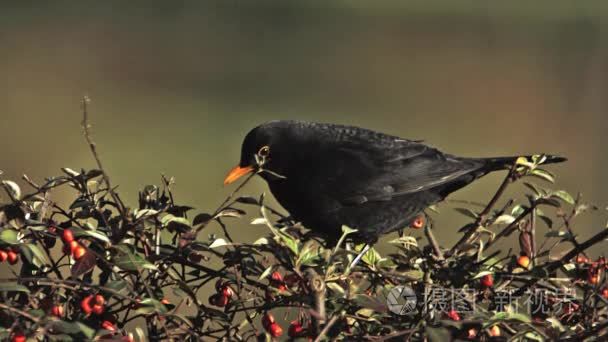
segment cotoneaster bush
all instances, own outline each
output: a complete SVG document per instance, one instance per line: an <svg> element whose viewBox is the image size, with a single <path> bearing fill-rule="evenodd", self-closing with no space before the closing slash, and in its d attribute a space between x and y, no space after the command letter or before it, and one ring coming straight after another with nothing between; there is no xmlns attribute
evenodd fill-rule
<svg viewBox="0 0 608 342"><path fill-rule="evenodd" d="M11 180L1 180L5 194L0 205L0 261L10 269L0 281L0 339L13 341L38 340L60 341L95 340L130 341L157 340L189 341L212 340L402 340L423 341L470 340L505 341L581 340L593 337L606 338L608 323L608 289L605 276L606 262L603 257L593 258L586 252L590 247L605 243L608 232L603 226L591 238L581 241L573 227L579 215L597 209L562 190L555 191L533 182L535 178L551 184L555 176L539 167L544 156L518 160L487 205L456 209L470 218L470 223L460 229L462 238L445 247L435 241L432 217L421 216L390 242L395 247L384 256L372 248L352 270L348 265L363 246L353 246L347 237L354 231L346 226L339 246L327 246L301 226L266 204L264 196L243 196L240 191L247 180L214 211L205 213L178 202L173 193L174 180L163 176L160 185L145 185L136 201L123 201L111 184L88 132L85 101L85 134L98 166L95 170L62 169L62 174L39 182L23 176L27 191ZM247 214L253 214L252 225L266 225L268 233L251 243L237 240L231 226ZM51 193L61 186L75 189L74 201L65 208L52 201ZM513 184L527 196L522 204L505 197L505 189ZM210 225L219 225L223 233L217 236L207 232ZM459 229L447 226L441 230Z"/></svg>

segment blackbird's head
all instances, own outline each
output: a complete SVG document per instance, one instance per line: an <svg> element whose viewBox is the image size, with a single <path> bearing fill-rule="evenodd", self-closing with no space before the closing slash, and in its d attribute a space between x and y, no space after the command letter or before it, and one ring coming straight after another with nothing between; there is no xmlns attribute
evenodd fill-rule
<svg viewBox="0 0 608 342"><path fill-rule="evenodd" d="M229 184L244 176L253 172L258 173L267 180L283 178L286 177L285 172L289 163L290 155L289 146L293 145L293 140L297 138L297 133L290 121L273 121L256 127L247 134L242 145L240 163L229 172L224 181L224 185Z"/></svg>

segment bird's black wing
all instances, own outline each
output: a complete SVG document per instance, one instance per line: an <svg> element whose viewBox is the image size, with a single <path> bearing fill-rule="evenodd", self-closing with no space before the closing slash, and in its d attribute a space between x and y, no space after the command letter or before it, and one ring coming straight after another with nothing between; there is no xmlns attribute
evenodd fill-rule
<svg viewBox="0 0 608 342"><path fill-rule="evenodd" d="M319 185L319 190L345 205L354 205L377 201L388 201L397 197L426 190L456 181L473 173L483 167L484 163L478 159L459 158L442 153L438 150L418 142L383 135L380 140L376 135L375 141L363 138L329 143L323 146L323 160L317 161L316 165L308 165L312 169L307 174L310 184Z"/></svg>

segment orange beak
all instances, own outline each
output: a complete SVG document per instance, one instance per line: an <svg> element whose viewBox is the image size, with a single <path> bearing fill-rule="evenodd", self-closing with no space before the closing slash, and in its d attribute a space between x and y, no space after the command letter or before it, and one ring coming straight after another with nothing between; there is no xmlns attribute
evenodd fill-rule
<svg viewBox="0 0 608 342"><path fill-rule="evenodd" d="M243 167L241 167L237 165L229 171L224 181L224 185L227 185L232 183L243 176L253 171L255 169L251 166Z"/></svg>

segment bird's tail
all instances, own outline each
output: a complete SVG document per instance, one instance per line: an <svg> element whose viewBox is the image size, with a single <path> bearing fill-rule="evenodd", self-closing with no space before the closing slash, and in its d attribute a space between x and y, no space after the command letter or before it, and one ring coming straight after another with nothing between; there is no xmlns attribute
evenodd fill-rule
<svg viewBox="0 0 608 342"><path fill-rule="evenodd" d="M489 172L499 170L507 169L511 168L514 163L516 163L519 158L525 158L530 162L534 162L534 160L542 160L542 164L548 164L564 162L568 159L560 156L542 154L542 155L517 156L505 157L484 158L482 159L486 164L484 168Z"/></svg>

